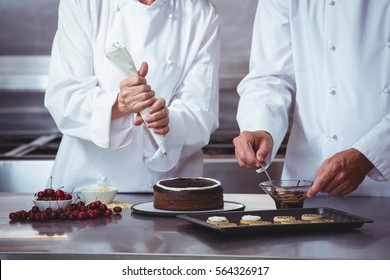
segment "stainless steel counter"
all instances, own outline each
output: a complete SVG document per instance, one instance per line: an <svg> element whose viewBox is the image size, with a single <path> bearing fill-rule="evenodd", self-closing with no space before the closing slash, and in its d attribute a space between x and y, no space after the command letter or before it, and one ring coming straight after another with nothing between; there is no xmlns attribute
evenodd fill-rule
<svg viewBox="0 0 390 280"><path fill-rule="evenodd" d="M305 207L329 207L374 220L374 223L365 224L362 228L340 231L282 233L278 234L252 234L225 236L207 231L177 218L144 216L132 213L128 210L110 220L105 219L67 222L10 222L8 216L9 212L23 209L28 210L33 206L31 193L0 193L0 259L7 259L349 259L354 260L359 259L390 260L390 198L346 197L341 198L317 197L306 201ZM273 209L274 203L268 196L259 194L225 194L225 200L240 202L246 205L246 210L254 210ZM148 194L140 195L119 194L116 199L130 203L152 201L152 195Z"/></svg>

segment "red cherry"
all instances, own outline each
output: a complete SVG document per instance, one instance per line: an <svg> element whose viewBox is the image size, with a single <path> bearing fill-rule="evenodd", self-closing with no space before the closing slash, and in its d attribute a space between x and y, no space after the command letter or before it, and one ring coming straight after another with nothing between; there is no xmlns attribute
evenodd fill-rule
<svg viewBox="0 0 390 280"><path fill-rule="evenodd" d="M32 221L36 220L35 219L35 217L36 213L35 213L31 211L31 212L28 213L28 219Z"/></svg>
<svg viewBox="0 0 390 280"><path fill-rule="evenodd" d="M25 210L21 210L16 213L19 215L20 220L27 220L28 218L28 212L25 211Z"/></svg>
<svg viewBox="0 0 390 280"><path fill-rule="evenodd" d="M95 217L96 219L96 212L95 214L94 210L90 209L87 211L88 218L94 219Z"/></svg>
<svg viewBox="0 0 390 280"><path fill-rule="evenodd" d="M43 199L43 198L45 195L46 194L42 191L39 191L37 194L37 198L39 199Z"/></svg>
<svg viewBox="0 0 390 280"><path fill-rule="evenodd" d="M59 218L59 214L57 210L55 210L51 212L50 215L50 219L54 220L58 218Z"/></svg>
<svg viewBox="0 0 390 280"><path fill-rule="evenodd" d="M105 218L106 217L108 217L112 216L113 212L111 209L106 209L104 213Z"/></svg>
<svg viewBox="0 0 390 280"><path fill-rule="evenodd" d="M94 209L96 204L94 203L96 202L92 202L87 205L88 209Z"/></svg>
<svg viewBox="0 0 390 280"><path fill-rule="evenodd" d="M78 220L83 220L87 219L87 213L83 211L84 212L79 212L78 215Z"/></svg>
<svg viewBox="0 0 390 280"><path fill-rule="evenodd" d="M35 213L36 213L40 212L39 208L37 206L33 206L31 209L32 212Z"/></svg>
<svg viewBox="0 0 390 280"><path fill-rule="evenodd" d="M105 204L101 204L99 208L100 208L100 210L104 212L105 211L107 210L107 205Z"/></svg>
<svg viewBox="0 0 390 280"><path fill-rule="evenodd" d="M62 212L64 213L60 213L59 216L60 220L68 220L69 219L69 215L68 212Z"/></svg>
<svg viewBox="0 0 390 280"><path fill-rule="evenodd" d="M66 197L65 196L65 192L63 190L59 189L56 191L55 192L55 196L57 199L62 198Z"/></svg>
<svg viewBox="0 0 390 280"><path fill-rule="evenodd" d="M97 208L93 210L95 213L96 217L100 217L101 215L99 208Z"/></svg>
<svg viewBox="0 0 390 280"><path fill-rule="evenodd" d="M48 220L50 216L51 215L47 214L47 212L41 212L40 215L41 213L42 221Z"/></svg>
<svg viewBox="0 0 390 280"><path fill-rule="evenodd" d="M113 208L113 212L118 213L122 212L122 208L120 206L116 206Z"/></svg>
<svg viewBox="0 0 390 280"><path fill-rule="evenodd" d="M83 201L79 201L78 203L77 201L77 206L78 208L85 207L85 203Z"/></svg>
<svg viewBox="0 0 390 280"><path fill-rule="evenodd" d="M71 213L69 217L71 221L72 220L76 220L78 217L78 213Z"/></svg>
<svg viewBox="0 0 390 280"><path fill-rule="evenodd" d="M50 188L48 188L44 190L44 194L48 196L53 196L55 193L54 189Z"/></svg>
<svg viewBox="0 0 390 280"><path fill-rule="evenodd" d="M95 202L95 208L99 208L102 204L102 202L98 200L96 201Z"/></svg>
<svg viewBox="0 0 390 280"><path fill-rule="evenodd" d="M12 212L9 214L9 218L14 221L15 221L19 220L19 216L16 212Z"/></svg>
<svg viewBox="0 0 390 280"><path fill-rule="evenodd" d="M35 220L40 222L44 221L44 217L42 213L36 213L35 216Z"/></svg>

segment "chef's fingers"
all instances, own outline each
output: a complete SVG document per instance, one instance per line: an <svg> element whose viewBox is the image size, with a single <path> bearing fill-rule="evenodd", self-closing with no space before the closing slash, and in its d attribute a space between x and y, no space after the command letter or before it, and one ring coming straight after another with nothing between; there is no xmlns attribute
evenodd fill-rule
<svg viewBox="0 0 390 280"><path fill-rule="evenodd" d="M151 90L147 91L142 91L142 87L138 90L125 90L120 92L118 96L118 100L120 107L121 110L126 112L133 113L138 113L143 110L151 106L152 106L156 99L155 100L155 95L154 91Z"/></svg>
<svg viewBox="0 0 390 280"><path fill-rule="evenodd" d="M126 86L120 89L119 97L123 99L127 99L131 101L132 98L136 98L139 99L135 101L142 101L150 98L154 96L155 95L154 91L152 91L150 86L145 84L140 84L142 85L139 85L127 87Z"/></svg>
<svg viewBox="0 0 390 280"><path fill-rule="evenodd" d="M149 114L146 116L145 121L148 123L156 122L161 121L165 121L169 116L169 109L165 107L162 107L161 109L152 113L149 110Z"/></svg>
<svg viewBox="0 0 390 280"><path fill-rule="evenodd" d="M357 185L355 181L354 183L354 175L347 171L348 170L344 170L340 169L342 170L337 170L337 172L335 172L335 176L333 178L323 190L323 191L328 193L329 195L336 196L340 196L345 195L353 191L357 188Z"/></svg>
<svg viewBox="0 0 390 280"><path fill-rule="evenodd" d="M166 102L164 98L157 98L153 104L148 108L148 114L146 117L145 121L149 123L150 122L154 122L165 118L169 115L169 111L167 107L166 106Z"/></svg>
<svg viewBox="0 0 390 280"><path fill-rule="evenodd" d="M333 196L340 195L344 195L350 192L349 190L353 189L354 183L348 178L348 173L338 168L333 165L329 164L329 161L325 161L317 173L317 175L312 187L309 190L307 194L310 198L319 192L327 193Z"/></svg>
<svg viewBox="0 0 390 280"><path fill-rule="evenodd" d="M257 134L261 136L256 138L261 140L259 141L258 145L258 148L256 152L256 156L257 160L262 164L260 165L266 165L266 164L265 160L272 149L273 143L272 139L268 133L264 132ZM262 166L258 166L259 169Z"/></svg>
<svg viewBox="0 0 390 280"><path fill-rule="evenodd" d="M330 170L330 168L322 167L323 169L319 176L316 177L311 188L307 191L307 195L308 197L312 197L316 195L319 192L326 192L326 187L332 180L334 176Z"/></svg>
<svg viewBox="0 0 390 280"><path fill-rule="evenodd" d="M308 196L314 196L318 191L327 192L332 195L344 195L356 189L364 179L367 174L373 167L372 163L362 154L357 150L352 148L337 153L325 161L324 162L317 173L317 176L312 187L308 192ZM325 178L326 182L322 182L320 178Z"/></svg>
<svg viewBox="0 0 390 280"><path fill-rule="evenodd" d="M170 129L169 126L169 110L165 107L162 108L162 109L152 114L147 115L145 119L145 120L147 127L153 129L153 131L157 134L159 134L164 135L168 133Z"/></svg>
<svg viewBox="0 0 390 280"><path fill-rule="evenodd" d="M143 77L147 77L146 76L148 72L148 64L146 62L142 62L141 66L138 72L139 76Z"/></svg>
<svg viewBox="0 0 390 280"><path fill-rule="evenodd" d="M160 97L161 98L157 98L153 105L149 108L148 112L149 114L153 114L164 109L168 109L166 107L166 101L165 99Z"/></svg>
<svg viewBox="0 0 390 280"><path fill-rule="evenodd" d="M144 110L152 106L156 99L155 100L154 94L152 95L147 95L147 97L137 98L133 99L131 105L128 106L130 110L130 112L135 113L139 113Z"/></svg>
<svg viewBox="0 0 390 280"><path fill-rule="evenodd" d="M141 85L146 85L147 83L147 82L146 78L139 76L128 76L121 80L121 81L119 85L120 89L123 90L127 88L132 88L130 87Z"/></svg>
<svg viewBox="0 0 390 280"><path fill-rule="evenodd" d="M140 114L136 114L136 116L134 120L134 125L138 126L142 124L143 122L144 124L144 121L141 116Z"/></svg>
<svg viewBox="0 0 390 280"><path fill-rule="evenodd" d="M249 131L243 131L245 132L241 132L239 136L238 136L233 139L233 143L235 147L235 155L238 163L240 167L255 170L253 169L257 169L260 164L257 160L252 145L254 141L253 137Z"/></svg>
<svg viewBox="0 0 390 280"><path fill-rule="evenodd" d="M332 196L342 196L347 194L351 192L355 189L352 185L352 184L345 182L341 182L340 184L334 185L327 191L328 194Z"/></svg>
<svg viewBox="0 0 390 280"><path fill-rule="evenodd" d="M237 162L240 167L243 168L250 170L256 170L257 168L255 166L246 164L246 163L242 161L236 156Z"/></svg>
<svg viewBox="0 0 390 280"><path fill-rule="evenodd" d="M170 128L168 124L169 123L169 119L168 118L168 123L166 125L159 127L153 129L154 133L161 135L166 135L170 130Z"/></svg>

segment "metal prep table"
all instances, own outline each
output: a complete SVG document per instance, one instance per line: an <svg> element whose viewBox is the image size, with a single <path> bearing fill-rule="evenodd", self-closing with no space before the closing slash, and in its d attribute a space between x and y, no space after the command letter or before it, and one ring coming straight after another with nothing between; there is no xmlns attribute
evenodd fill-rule
<svg viewBox="0 0 390 280"><path fill-rule="evenodd" d="M305 207L329 207L374 220L374 222L365 224L361 228L338 231L281 233L277 234L263 234L221 235L198 227L178 218L146 216L132 213L128 210L109 220L105 219L63 222L10 222L8 216L10 212L23 209L28 210L32 207L33 193L0 193L0 259L7 259L172 259L345 259L390 260L390 198L370 197L317 197L306 200ZM274 209L273 201L265 194L225 194L225 200L239 202L246 205L246 210L255 210ZM134 204L153 200L151 194L118 194L116 200Z"/></svg>

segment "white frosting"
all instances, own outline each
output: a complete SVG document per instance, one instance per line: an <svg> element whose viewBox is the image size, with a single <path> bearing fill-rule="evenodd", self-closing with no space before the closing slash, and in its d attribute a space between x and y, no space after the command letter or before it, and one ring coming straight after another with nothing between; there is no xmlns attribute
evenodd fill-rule
<svg viewBox="0 0 390 280"><path fill-rule="evenodd" d="M209 219L207 220L214 222L224 222L228 221L226 217L220 216L212 216L207 218Z"/></svg>
<svg viewBox="0 0 390 280"><path fill-rule="evenodd" d="M256 221L261 219L261 218L260 216L248 215L244 215L242 218L242 220Z"/></svg>
<svg viewBox="0 0 390 280"><path fill-rule="evenodd" d="M215 184L211 186L203 187L194 187L180 188L176 188L168 187L163 185L162 186L160 182L170 180L180 179L178 178L166 179L158 181L156 184L157 186L162 188L163 189L174 191L193 190L202 190L215 188L220 186L222 184L218 181L213 179L198 177L200 178L194 178L197 179L209 180L215 182ZM181 179L186 179L186 177L181 177ZM191 179L195 179L193 178L191 178L187 177L187 178Z"/></svg>

